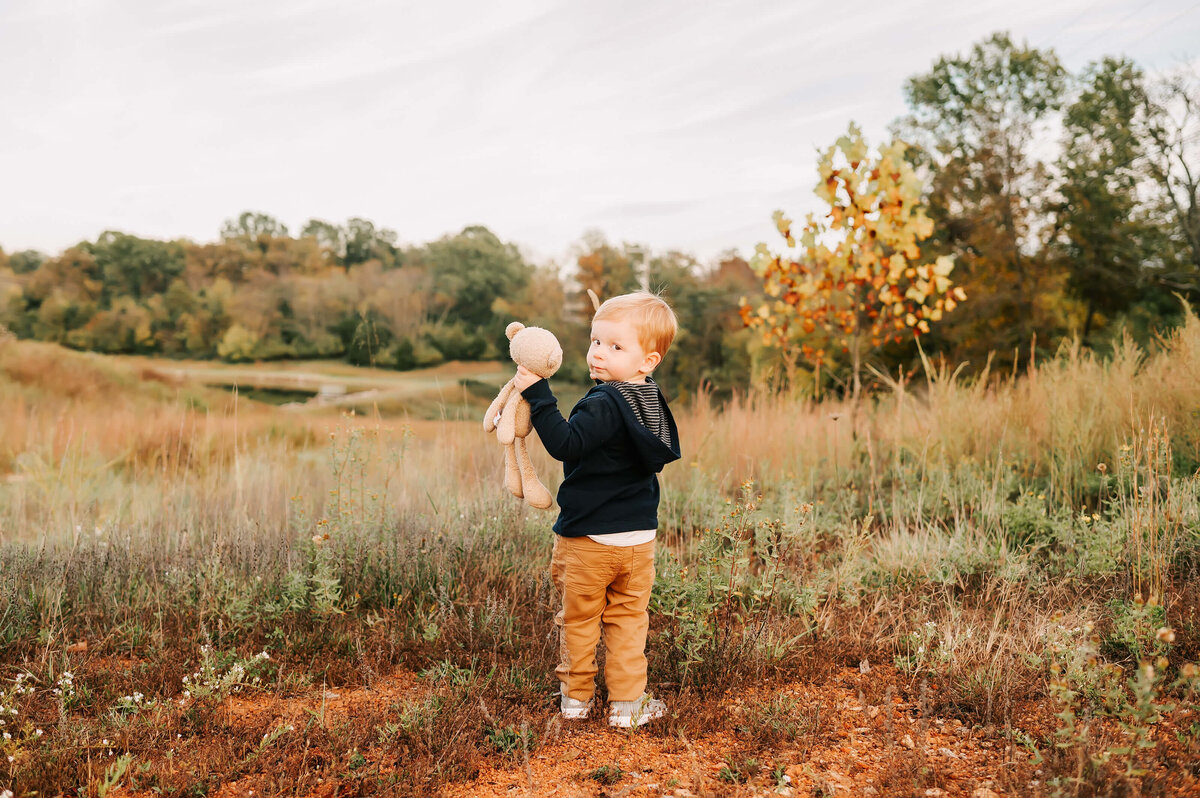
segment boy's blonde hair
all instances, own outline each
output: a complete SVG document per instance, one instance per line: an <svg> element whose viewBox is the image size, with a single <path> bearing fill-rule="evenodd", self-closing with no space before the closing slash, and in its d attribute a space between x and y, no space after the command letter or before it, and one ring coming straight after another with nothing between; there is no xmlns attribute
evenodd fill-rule
<svg viewBox="0 0 1200 798"><path fill-rule="evenodd" d="M595 313L593 320L629 321L635 328L640 346L647 352L657 352L664 358L678 330L678 323L674 311L660 296L644 291L639 291L613 297L602 303Z"/></svg>

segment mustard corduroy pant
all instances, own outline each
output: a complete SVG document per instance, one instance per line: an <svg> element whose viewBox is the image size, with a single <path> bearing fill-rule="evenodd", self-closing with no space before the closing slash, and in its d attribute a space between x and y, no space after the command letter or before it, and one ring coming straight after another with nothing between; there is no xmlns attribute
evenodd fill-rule
<svg viewBox="0 0 1200 798"><path fill-rule="evenodd" d="M647 662L645 652L649 621L647 609L655 576L654 561L655 541L629 546L611 546L583 537L572 538L556 536L551 565L551 577L561 603L555 619L559 634L559 663L556 672L569 697L582 701L590 700L594 692L597 671L596 648L603 631L606 648L605 678L610 701L633 701L645 691Z"/></svg>

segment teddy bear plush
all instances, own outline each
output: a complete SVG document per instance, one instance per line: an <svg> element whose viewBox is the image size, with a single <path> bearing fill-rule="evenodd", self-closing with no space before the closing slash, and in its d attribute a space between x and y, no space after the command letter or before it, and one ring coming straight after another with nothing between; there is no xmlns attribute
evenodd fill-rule
<svg viewBox="0 0 1200 798"><path fill-rule="evenodd" d="M538 509L549 509L552 505L551 494L538 478L529 457L525 439L532 429L529 405L514 384L515 377L507 382L488 408L484 421L484 432L495 432L498 440L505 448L505 485L512 494ZM547 330L536 327L527 327L519 322L511 322L506 329L506 335L510 341L510 354L514 362L545 378L552 376L560 367L562 360L562 350L555 336Z"/></svg>

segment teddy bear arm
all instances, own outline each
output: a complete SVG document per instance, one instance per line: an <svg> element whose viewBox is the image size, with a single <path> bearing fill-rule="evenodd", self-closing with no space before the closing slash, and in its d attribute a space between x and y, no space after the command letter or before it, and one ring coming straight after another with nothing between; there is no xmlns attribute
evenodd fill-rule
<svg viewBox="0 0 1200 798"><path fill-rule="evenodd" d="M500 415L500 420L497 426L497 438L500 443L506 445L511 443L518 437L517 430L517 424L518 406L523 403L528 407L528 403L524 401L520 391L513 390L509 395Z"/></svg>
<svg viewBox="0 0 1200 798"><path fill-rule="evenodd" d="M496 418L502 411L511 395L515 389L515 377L507 382L501 389L498 395L489 406L484 417L484 431L490 433L496 429Z"/></svg>

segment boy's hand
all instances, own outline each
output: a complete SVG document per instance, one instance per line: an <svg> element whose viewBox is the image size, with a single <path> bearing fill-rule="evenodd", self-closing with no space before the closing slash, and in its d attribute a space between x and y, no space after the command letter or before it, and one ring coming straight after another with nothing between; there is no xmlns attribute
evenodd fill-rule
<svg viewBox="0 0 1200 798"><path fill-rule="evenodd" d="M514 384L518 391L522 391L538 381L542 379L542 377L522 366L518 365L517 373L514 379Z"/></svg>

